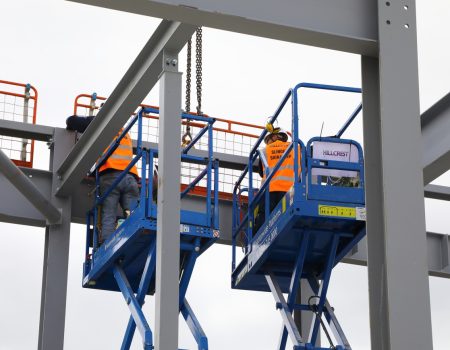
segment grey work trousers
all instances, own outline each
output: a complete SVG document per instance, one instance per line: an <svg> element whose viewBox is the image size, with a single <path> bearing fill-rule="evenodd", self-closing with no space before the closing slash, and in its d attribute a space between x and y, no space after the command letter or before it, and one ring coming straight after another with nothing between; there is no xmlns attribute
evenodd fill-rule
<svg viewBox="0 0 450 350"><path fill-rule="evenodd" d="M101 223L102 227L101 234L101 241L107 240L116 228L116 219L119 202L123 211L128 210L132 210L136 207L139 197L139 188L135 177L128 173L111 192L105 199L102 205L101 218ZM100 175L100 194L103 195L110 188L112 184L121 173L121 171L112 171Z"/></svg>

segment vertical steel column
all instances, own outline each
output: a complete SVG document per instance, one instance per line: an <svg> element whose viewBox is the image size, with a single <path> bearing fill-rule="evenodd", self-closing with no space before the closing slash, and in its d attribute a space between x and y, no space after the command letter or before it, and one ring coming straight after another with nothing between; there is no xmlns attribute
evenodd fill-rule
<svg viewBox="0 0 450 350"><path fill-rule="evenodd" d="M363 98L367 220L368 262L372 349L394 350L419 349L432 350L432 340L425 228L421 134L420 125L415 5L415 0L393 1L378 0L379 34L379 60L367 57L362 57Z"/></svg>
<svg viewBox="0 0 450 350"><path fill-rule="evenodd" d="M171 350L178 349L179 286L180 223L180 192L181 144L180 140L181 130L181 75L178 71L178 60L177 55L164 52L163 63L163 71L160 77L160 117L159 140L159 167L158 190L157 225L157 252L156 275L156 311L155 350Z"/></svg>
<svg viewBox="0 0 450 350"><path fill-rule="evenodd" d="M64 348L64 335L68 270L70 236L71 208L71 197L61 198L52 196L52 203L57 207L62 209L62 220L60 224L47 226L46 230L45 239L41 301L38 350L60 350ZM67 131L55 129L55 131L51 153L51 170L53 171L52 192L56 190L57 179L56 170L64 159L73 145L73 139L67 136Z"/></svg>

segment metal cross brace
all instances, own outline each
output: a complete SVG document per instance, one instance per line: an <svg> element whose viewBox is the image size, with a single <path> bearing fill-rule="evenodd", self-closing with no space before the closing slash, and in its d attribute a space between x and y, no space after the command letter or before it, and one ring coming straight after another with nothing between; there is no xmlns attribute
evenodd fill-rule
<svg viewBox="0 0 450 350"><path fill-rule="evenodd" d="M120 350L129 350L137 326L143 340L143 348L147 350L154 348L153 339L153 334L142 311L142 307L151 282L154 276L156 264L156 239L151 244L137 293L135 295L129 283L126 274L118 262L114 268L114 276L130 310L131 314ZM196 238L194 244L188 245L183 245L183 247L191 247L186 256L185 264L182 267L182 273L180 278L179 293L180 297L179 299L180 311L185 319L198 345L198 350L208 350L208 344L207 338L196 317L185 297L195 264L200 251L200 238Z"/></svg>
<svg viewBox="0 0 450 350"><path fill-rule="evenodd" d="M265 277L276 302L276 307L280 311L283 321L282 331L277 349L282 350L286 348L288 334L296 350L321 350L325 348L315 346L321 325L326 326L321 317L324 317L335 338L336 343L332 348L336 350L352 350L335 315L333 310L326 298L331 274L336 256L336 251L341 237L338 233L334 235L326 256L324 271L321 276L322 282L320 284L318 278L310 274L306 274L303 268L307 251L308 243L311 236L307 233L303 233L303 235L299 251L292 274L287 301L284 297L280 287L273 272L269 271ZM319 301L313 308L309 304L296 304L295 300L300 284L301 278L306 278ZM310 334L306 337L301 334L292 316L293 310L298 310L302 312L313 312L314 314L310 330Z"/></svg>

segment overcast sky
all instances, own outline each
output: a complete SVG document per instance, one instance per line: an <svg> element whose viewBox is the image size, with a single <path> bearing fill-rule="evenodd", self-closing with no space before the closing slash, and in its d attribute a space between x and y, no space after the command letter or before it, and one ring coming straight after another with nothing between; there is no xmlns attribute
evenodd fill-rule
<svg viewBox="0 0 450 350"><path fill-rule="evenodd" d="M109 95L159 23L158 19L123 13L57 0L0 1L0 26L2 37L0 44L0 79L33 84L39 91L38 124L63 127L66 116L71 115L75 95L96 92L100 95ZM360 86L360 56L208 29L204 29L204 112L214 116L262 124L275 109L288 88L302 81L354 86ZM215 245L199 259L188 293L188 298L209 338L210 348L215 350L274 349L279 337L281 319L270 294L230 290L231 248ZM0 224L1 287L0 296L0 350L33 350L37 345L44 238L44 229ZM129 315L121 294L81 289L82 266L84 251L84 231L81 225L72 225L65 344L65 350L118 349ZM450 2L446 0L417 0L420 92L421 111L425 110L450 90L450 30ZM366 268L339 264L332 278L329 298L353 348L357 350L370 350L367 277ZM345 98L337 99L315 93L305 98L301 123L301 134L306 139L319 133L321 124L325 123L324 134L335 133L357 101ZM450 280L430 278L434 346L435 350L447 350L450 339L448 315L450 308ZM426 199L427 230L448 234L450 204ZM185 324L180 321L180 347L194 349L194 343ZM45 169L48 156L44 145L39 145L35 165ZM361 122L356 122L348 136L361 141ZM150 297L144 308L152 325L154 304ZM144 101L153 104L159 103L156 87ZM450 185L449 176L443 176L436 183ZM184 68L185 50L180 55L180 69ZM140 337L136 338L133 349L140 349Z"/></svg>

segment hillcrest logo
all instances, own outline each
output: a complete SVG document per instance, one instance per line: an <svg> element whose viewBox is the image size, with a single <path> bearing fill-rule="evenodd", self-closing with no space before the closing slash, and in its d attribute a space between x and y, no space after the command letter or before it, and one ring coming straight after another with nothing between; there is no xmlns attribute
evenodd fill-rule
<svg viewBox="0 0 450 350"><path fill-rule="evenodd" d="M323 150L323 155L326 156L332 156L337 157L335 156L344 157L348 157L349 153L348 151L329 150L328 150Z"/></svg>

